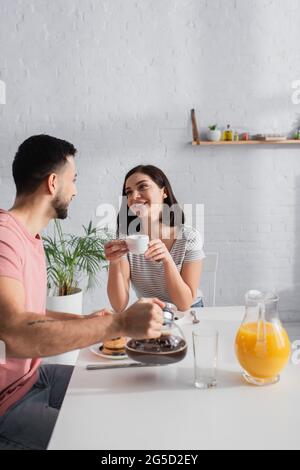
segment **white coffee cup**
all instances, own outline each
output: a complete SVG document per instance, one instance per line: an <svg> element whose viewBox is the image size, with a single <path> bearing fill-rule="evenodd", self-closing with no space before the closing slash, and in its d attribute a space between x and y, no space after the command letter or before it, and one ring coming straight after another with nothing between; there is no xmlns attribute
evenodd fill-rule
<svg viewBox="0 0 300 470"><path fill-rule="evenodd" d="M149 247L149 236L145 235L133 235L126 238L126 242L129 250L131 254L140 255L145 254Z"/></svg>

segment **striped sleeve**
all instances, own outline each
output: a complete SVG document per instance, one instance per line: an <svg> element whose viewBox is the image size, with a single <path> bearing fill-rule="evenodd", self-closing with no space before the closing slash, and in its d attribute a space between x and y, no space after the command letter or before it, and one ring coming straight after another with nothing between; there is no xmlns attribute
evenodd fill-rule
<svg viewBox="0 0 300 470"><path fill-rule="evenodd" d="M199 231L198 231L194 229L190 232L187 242L185 255L184 260L184 262L194 262L199 261L205 258L205 255L203 251L203 240L201 235Z"/></svg>

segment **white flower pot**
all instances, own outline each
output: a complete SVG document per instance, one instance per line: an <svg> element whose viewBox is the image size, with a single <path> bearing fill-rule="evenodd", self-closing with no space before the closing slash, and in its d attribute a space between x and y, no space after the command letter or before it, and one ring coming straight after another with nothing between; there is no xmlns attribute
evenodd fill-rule
<svg viewBox="0 0 300 470"><path fill-rule="evenodd" d="M83 292L78 288L75 294L67 296L57 296L47 297L47 310L57 312L75 314L82 315L83 303ZM68 352L60 355L47 358L43 360L44 363L51 364L60 364L75 365L79 354L79 349L74 351Z"/></svg>
<svg viewBox="0 0 300 470"><path fill-rule="evenodd" d="M210 141L214 142L218 142L220 141L222 136L222 132L219 130L210 130L210 128L207 132L207 139Z"/></svg>

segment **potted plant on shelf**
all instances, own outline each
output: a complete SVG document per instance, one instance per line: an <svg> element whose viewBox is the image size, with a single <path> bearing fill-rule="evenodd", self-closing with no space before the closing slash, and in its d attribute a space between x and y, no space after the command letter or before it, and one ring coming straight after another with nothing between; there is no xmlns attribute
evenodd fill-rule
<svg viewBox="0 0 300 470"><path fill-rule="evenodd" d="M99 273L102 268L107 268L104 252L104 246L112 237L109 231L105 229L99 229L90 222L87 227L83 226L84 234L80 236L63 233L61 225L59 221L55 220L54 225L54 232L52 236L47 236L43 237L44 246L47 263L48 287L47 310L58 312L69 313L81 315L83 306L83 290L80 286L84 280L86 283L86 290L93 288L98 284L98 279ZM62 363L67 364L74 364L77 358L78 350L52 358L48 358L48 362Z"/></svg>
<svg viewBox="0 0 300 470"><path fill-rule="evenodd" d="M208 140L214 142L218 142L221 140L222 134L221 130L219 130L217 124L215 125L209 126L208 130L207 135Z"/></svg>

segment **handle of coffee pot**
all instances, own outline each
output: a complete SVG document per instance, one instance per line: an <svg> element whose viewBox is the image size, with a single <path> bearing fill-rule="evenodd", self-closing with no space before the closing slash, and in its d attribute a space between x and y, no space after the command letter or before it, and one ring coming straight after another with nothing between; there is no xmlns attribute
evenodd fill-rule
<svg viewBox="0 0 300 470"><path fill-rule="evenodd" d="M174 320L174 313L168 305L166 305L163 310L164 324L172 323Z"/></svg>

